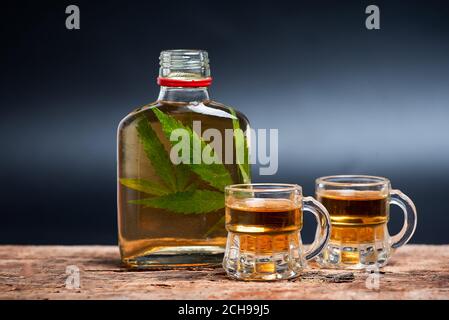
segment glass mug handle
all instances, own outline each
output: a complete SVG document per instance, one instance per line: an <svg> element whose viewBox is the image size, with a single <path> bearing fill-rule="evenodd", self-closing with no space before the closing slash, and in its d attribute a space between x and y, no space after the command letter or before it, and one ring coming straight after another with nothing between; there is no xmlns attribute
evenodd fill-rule
<svg viewBox="0 0 449 320"><path fill-rule="evenodd" d="M303 211L307 211L313 213L316 219L317 223L317 228L314 241L313 242L305 253L306 260L310 260L322 252L323 248L327 246L330 236L330 219L329 214L325 207L319 202L312 197L303 197Z"/></svg>
<svg viewBox="0 0 449 320"><path fill-rule="evenodd" d="M404 224L400 232L396 235L391 237L393 243L391 247L394 249L398 248L406 244L411 238L416 228L417 220L417 213L416 208L414 204L410 198L399 190L390 190L390 205L393 204L399 206L402 210L404 214Z"/></svg>

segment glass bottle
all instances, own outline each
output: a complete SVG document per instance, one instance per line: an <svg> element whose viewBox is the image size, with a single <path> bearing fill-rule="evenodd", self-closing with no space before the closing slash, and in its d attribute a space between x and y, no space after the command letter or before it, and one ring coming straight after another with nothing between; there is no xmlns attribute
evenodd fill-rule
<svg viewBox="0 0 449 320"><path fill-rule="evenodd" d="M224 187L230 184L250 182L249 148L249 123L245 116L232 108L210 100L208 88L211 82L208 54L201 50L170 50L161 52L158 83L161 87L157 101L141 107L127 115L121 122L118 129L118 219L119 243L122 261L127 267L143 269L150 268L218 265L222 262L226 239L224 216Z"/></svg>

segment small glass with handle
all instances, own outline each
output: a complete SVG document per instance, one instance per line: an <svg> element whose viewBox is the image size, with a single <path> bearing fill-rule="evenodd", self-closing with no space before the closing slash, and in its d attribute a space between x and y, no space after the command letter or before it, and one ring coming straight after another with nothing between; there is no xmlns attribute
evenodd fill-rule
<svg viewBox="0 0 449 320"><path fill-rule="evenodd" d="M303 197L301 186L292 184L240 184L226 187L225 192L226 220L226 227L228 235L223 267L231 278L242 280L262 280L260 281L287 279L297 277L305 266L307 261L315 258L328 243L330 232L330 220L327 210L317 201L311 197ZM303 246L300 233L303 226L303 211L311 212L317 220L317 228L315 240L306 251Z"/></svg>
<svg viewBox="0 0 449 320"><path fill-rule="evenodd" d="M371 266L382 267L387 263L396 249L406 244L411 238L415 230L417 221L417 212L413 201L406 195L399 190L391 188L391 183L387 178L362 175L339 175L317 178L316 183L316 197L327 209L330 215L332 228L330 240L326 248L316 259L322 267L357 269L367 268ZM397 235L390 236L387 225L390 217L389 210L392 204L401 207L405 217L402 229Z"/></svg>

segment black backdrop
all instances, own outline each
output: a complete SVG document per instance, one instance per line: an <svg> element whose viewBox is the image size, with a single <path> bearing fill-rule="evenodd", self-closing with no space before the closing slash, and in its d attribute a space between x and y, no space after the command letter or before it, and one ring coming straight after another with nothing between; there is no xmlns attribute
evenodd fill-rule
<svg viewBox="0 0 449 320"><path fill-rule="evenodd" d="M211 91L216 100L233 105L246 114L255 128L279 128L279 172L274 176L259 177L255 171L255 181L297 183L303 185L307 195L313 193L313 180L318 176L342 173L364 173L391 177L394 187L400 188L414 199L419 211L418 227L413 243L449 243L449 202L447 196L449 179L449 3L440 1L258 1L80 1L3 1L1 19L0 124L1 206L0 243L52 243L71 244L116 242L115 134L118 122L132 109L155 99L158 89L155 80L158 70L158 51L173 48L200 48L209 50L214 81ZM81 8L81 30L71 32L65 28L65 7L75 3ZM370 4L379 5L381 12L381 30L365 29L365 7ZM395 208L392 212L392 231L397 231L401 221L399 211ZM312 220L307 218L306 237L310 240Z"/></svg>

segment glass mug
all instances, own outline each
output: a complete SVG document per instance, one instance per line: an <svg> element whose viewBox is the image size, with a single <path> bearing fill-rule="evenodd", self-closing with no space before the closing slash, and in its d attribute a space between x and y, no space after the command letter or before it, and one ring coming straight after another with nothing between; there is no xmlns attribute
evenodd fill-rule
<svg viewBox="0 0 449 320"><path fill-rule="evenodd" d="M241 184L225 187L226 227L228 233L227 244L223 264L224 269L231 278L242 280L271 280L288 279L298 276L306 264L306 261L316 257L327 244L330 233L330 220L326 209L312 197L303 198L301 186L292 184ZM303 223L303 211L312 212L316 218L318 226L314 242L306 252L303 247L300 233Z"/></svg>
<svg viewBox="0 0 449 320"><path fill-rule="evenodd" d="M361 269L371 266L383 267L392 255L393 250L407 243L415 231L417 219L416 209L411 199L398 190L392 190L388 178L358 175L341 175L336 176L321 177L316 180L316 197L328 210L331 220L331 237L326 249L317 257L317 261L321 266L326 267ZM389 219L389 208L391 204L397 205L404 211L405 221L401 231L397 235L390 237L387 226Z"/></svg>

